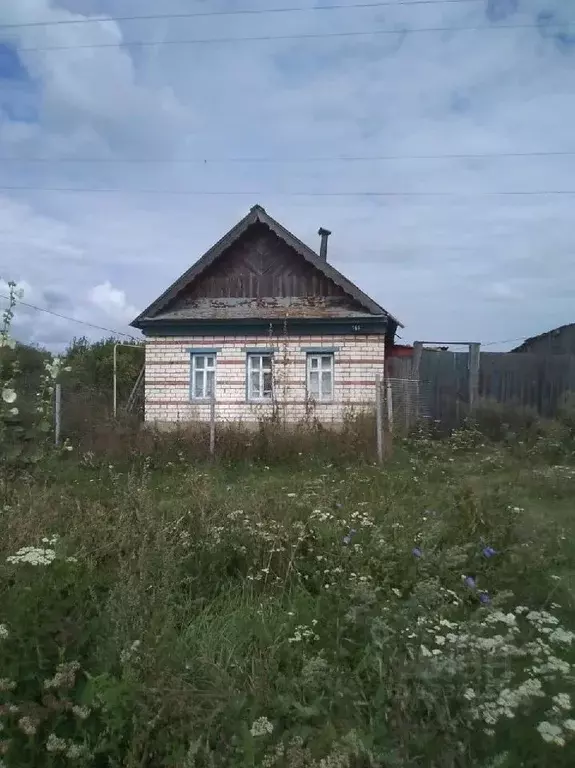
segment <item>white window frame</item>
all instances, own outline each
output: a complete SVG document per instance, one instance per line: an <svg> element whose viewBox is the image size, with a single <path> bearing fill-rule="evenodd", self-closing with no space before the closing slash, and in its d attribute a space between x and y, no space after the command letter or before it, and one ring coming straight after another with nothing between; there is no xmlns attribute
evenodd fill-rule
<svg viewBox="0 0 575 768"><path fill-rule="evenodd" d="M217 382L217 353L212 351L191 352L190 379L190 399L196 401L210 401L215 397ZM203 380L202 393L201 395L196 394L196 380L199 372L204 374ZM205 374L213 372L213 390L210 394L208 386L208 376ZM208 365L209 359L213 359L213 365ZM203 360L203 364L201 367L197 364Z"/></svg>
<svg viewBox="0 0 575 768"><path fill-rule="evenodd" d="M307 393L309 398L318 402L333 402L334 398L334 356L333 352L321 352L311 352L307 353L306 368ZM329 372L331 379L331 390L329 395L324 393L322 387L323 372ZM312 394L311 378L311 374L318 372L318 394ZM329 368L322 368L322 359L329 359L330 363ZM317 368L312 368L313 360L317 361Z"/></svg>
<svg viewBox="0 0 575 768"><path fill-rule="evenodd" d="M249 402L271 402L273 399L274 384L273 379L273 353L263 351L261 352L251 352L247 353L246 366L246 397ZM252 374L259 373L259 392L262 394L254 394L252 387ZM271 389L268 395L264 394L264 374L269 373L271 377ZM263 362L264 358L269 358L270 362L269 366L265 367ZM257 362L257 366L253 365Z"/></svg>

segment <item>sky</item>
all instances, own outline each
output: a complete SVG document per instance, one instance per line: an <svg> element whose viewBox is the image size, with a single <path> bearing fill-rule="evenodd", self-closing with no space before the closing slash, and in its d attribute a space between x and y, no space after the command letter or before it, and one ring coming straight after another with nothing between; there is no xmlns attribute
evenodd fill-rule
<svg viewBox="0 0 575 768"><path fill-rule="evenodd" d="M128 323L257 203L313 248L319 248L318 227L331 229L328 261L404 323L402 341L480 341L494 351L512 348L522 339L575 320L575 4L566 0L386 0L143 0L0 0L0 295L12 279L23 289L25 302L83 322L138 336ZM105 332L19 304L12 329L19 340L61 350L75 336L101 337ZM119 17L162 14L164 19L110 20Z"/></svg>

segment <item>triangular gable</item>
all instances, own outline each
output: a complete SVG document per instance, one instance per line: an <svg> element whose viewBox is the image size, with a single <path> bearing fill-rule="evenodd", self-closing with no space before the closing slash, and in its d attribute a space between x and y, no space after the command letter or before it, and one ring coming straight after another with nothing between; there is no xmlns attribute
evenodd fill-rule
<svg viewBox="0 0 575 768"><path fill-rule="evenodd" d="M250 227L258 222L263 223L306 261L339 287L370 314L388 317L399 326L403 328L402 324L310 248L265 212L261 206L255 205L246 216L231 229L190 268L136 318L131 325L138 328L144 321L153 321L183 290L192 286L208 268L214 264Z"/></svg>

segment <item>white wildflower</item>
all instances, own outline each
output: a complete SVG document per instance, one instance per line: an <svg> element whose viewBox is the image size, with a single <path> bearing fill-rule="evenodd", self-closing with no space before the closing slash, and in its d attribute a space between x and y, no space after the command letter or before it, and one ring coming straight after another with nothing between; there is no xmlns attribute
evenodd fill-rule
<svg viewBox="0 0 575 768"><path fill-rule="evenodd" d="M68 746L65 740L58 737L52 732L48 737L46 744L46 750L49 752L65 752Z"/></svg>
<svg viewBox="0 0 575 768"><path fill-rule="evenodd" d="M475 699L476 695L473 689L469 688L467 689L466 689L463 695L466 700L470 701Z"/></svg>
<svg viewBox="0 0 575 768"><path fill-rule="evenodd" d="M72 712L81 720L86 720L89 716L91 712L90 708L84 706L74 705L72 708Z"/></svg>
<svg viewBox="0 0 575 768"><path fill-rule="evenodd" d="M561 709L567 710L571 710L571 702L570 695L566 693L560 693L552 697L553 702L556 706Z"/></svg>
<svg viewBox="0 0 575 768"><path fill-rule="evenodd" d="M71 760L77 759L86 755L86 748L82 745L70 743L66 751L66 756Z"/></svg>
<svg viewBox="0 0 575 768"><path fill-rule="evenodd" d="M547 743L553 743L559 746L564 746L565 742L562 729L558 726L547 721L543 721L537 725L537 729L543 740Z"/></svg>
<svg viewBox="0 0 575 768"><path fill-rule="evenodd" d="M456 629L458 626L458 624L450 621L446 619L442 619L439 621L439 625L445 627L449 629ZM454 594L452 590L446 590L446 592L451 593L449 594Z"/></svg>
<svg viewBox="0 0 575 768"><path fill-rule="evenodd" d="M20 549L13 555L7 557L6 561L13 564L22 563L28 563L34 566L41 565L48 565L55 559L56 555L55 551L50 548L25 547Z"/></svg>
<svg viewBox="0 0 575 768"><path fill-rule="evenodd" d="M553 655L548 655L546 662L540 666L534 668L534 671L540 673L553 675L558 674L566 675L570 673L571 667L570 663Z"/></svg>
<svg viewBox="0 0 575 768"><path fill-rule="evenodd" d="M7 387L2 390L2 399L7 403L12 403L16 401L17 397L15 390L9 387Z"/></svg>
<svg viewBox="0 0 575 768"><path fill-rule="evenodd" d="M131 659L133 655L137 653L141 644L141 640L138 639L133 642L130 647L122 650L120 654L120 659L121 663L125 664Z"/></svg>
<svg viewBox="0 0 575 768"><path fill-rule="evenodd" d="M573 719L568 719L563 722L563 728L568 731L572 733L575 733L575 720Z"/></svg>
<svg viewBox="0 0 575 768"><path fill-rule="evenodd" d="M36 734L38 723L35 719L25 716L18 721L18 726L26 736L32 736Z"/></svg>
<svg viewBox="0 0 575 768"><path fill-rule="evenodd" d="M255 720L252 725L250 729L250 734L254 737L264 736L272 733L274 729L273 724L269 721L267 717L263 716Z"/></svg>
<svg viewBox="0 0 575 768"><path fill-rule="evenodd" d="M9 638L9 632L7 626L4 624L0 624L0 640Z"/></svg>
<svg viewBox="0 0 575 768"><path fill-rule="evenodd" d="M537 696L543 696L545 695L543 691L541 681L537 679L530 678L518 687L517 692L520 698L525 698Z"/></svg>
<svg viewBox="0 0 575 768"><path fill-rule="evenodd" d="M60 689L72 689L75 683L76 675L80 668L80 665L78 661L70 661L58 665L56 672L53 678L44 681L44 688L49 689L53 688Z"/></svg>
<svg viewBox="0 0 575 768"><path fill-rule="evenodd" d="M575 634L571 631L565 630L560 627L556 627L549 635L549 642L555 642L567 645L571 645L572 640L575 638Z"/></svg>
<svg viewBox="0 0 575 768"><path fill-rule="evenodd" d="M426 646L422 644L421 646L420 644L420 650L423 657L430 657L433 655L432 654Z"/></svg>

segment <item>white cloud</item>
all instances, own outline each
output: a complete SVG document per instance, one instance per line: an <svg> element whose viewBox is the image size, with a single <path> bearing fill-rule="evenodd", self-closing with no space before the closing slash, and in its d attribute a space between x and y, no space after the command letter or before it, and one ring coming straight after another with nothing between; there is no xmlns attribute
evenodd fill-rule
<svg viewBox="0 0 575 768"><path fill-rule="evenodd" d="M111 320L124 324L128 323L135 318L137 311L134 307L127 302L125 291L113 287L108 280L104 283L96 286L89 292L89 300L97 309L109 316Z"/></svg>
<svg viewBox="0 0 575 768"><path fill-rule="evenodd" d="M114 162L0 162L0 186L114 188L127 191L117 194L0 191L0 277L27 281L41 304L72 317L121 329L257 202L313 247L318 226L331 228L329 260L405 322L404 338L457 336L485 341L526 336L573 319L571 286L575 280L573 196L489 196L492 191L574 190L575 157L531 157L472 160L420 159L368 162L286 162L289 158L575 150L571 131L575 115L575 49L564 35L533 29L479 31L208 45L168 45L155 48L101 48L19 54L26 76L12 77L10 92L24 91L37 112L28 122L0 113L0 157L89 158ZM0 43L24 47L98 44L112 41L308 34L368 29L531 24L547 11L567 30L575 14L563 0L490 0L489 5L471 3L235 16L0 29ZM174 0L167 9L145 0L84 0L20 0L0 8L0 24L110 13L125 15L230 9L228 0L205 4ZM292 191L454 192L455 197L288 197L277 193ZM83 332L83 327L46 317L40 326L25 326L36 340ZM250 192L244 196L135 194L136 189ZM222 159L264 155L276 163L222 163ZM269 9L269 2L252 0L251 8ZM0 65L0 90L7 78Z"/></svg>

